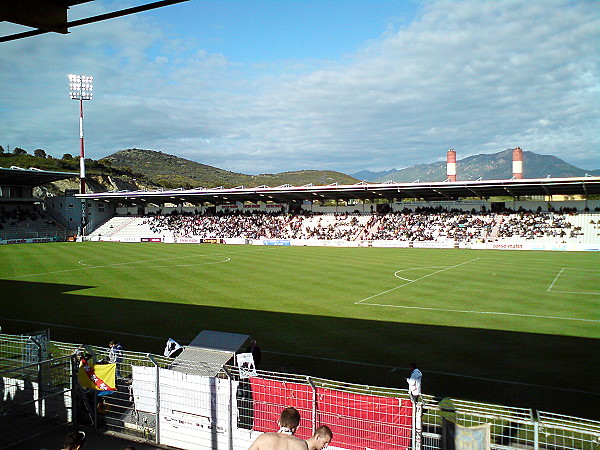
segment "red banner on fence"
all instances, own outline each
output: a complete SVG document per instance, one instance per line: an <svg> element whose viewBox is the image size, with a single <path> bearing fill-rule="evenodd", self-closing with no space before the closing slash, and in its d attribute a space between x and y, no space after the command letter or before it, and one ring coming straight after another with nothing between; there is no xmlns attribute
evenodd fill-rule
<svg viewBox="0 0 600 450"><path fill-rule="evenodd" d="M412 403L404 399L357 394L327 389L317 389L318 403L318 424L325 424L331 427L334 434L334 445L351 450L364 450L365 448L381 450L388 449L405 449L411 446Z"/></svg>
<svg viewBox="0 0 600 450"><path fill-rule="evenodd" d="M266 432L278 430L277 422L283 409L290 406L295 408L299 411L301 418L300 425L295 435L305 440L312 435L311 425L312 419L313 391L311 387L307 385L270 380L252 377L251 381L252 395L254 407L254 430Z"/></svg>
<svg viewBox="0 0 600 450"><path fill-rule="evenodd" d="M389 449L402 450L410 447L411 436L412 406L409 400L395 398L356 394L343 391L318 388L316 392L316 407L317 415L316 426L328 425L334 434L333 445L351 450L362 450L366 449L385 450ZM254 431L277 431L277 421L281 412L285 407L292 406L299 410L302 419L296 436L306 439L312 434L311 426L314 400L312 388L307 385L255 378L251 378L252 394L254 402Z"/></svg>

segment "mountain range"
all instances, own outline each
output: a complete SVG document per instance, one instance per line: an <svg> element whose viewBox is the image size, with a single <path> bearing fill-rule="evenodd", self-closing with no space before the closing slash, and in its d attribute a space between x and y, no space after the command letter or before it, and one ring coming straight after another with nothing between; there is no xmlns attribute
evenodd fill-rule
<svg viewBox="0 0 600 450"><path fill-rule="evenodd" d="M322 185L335 183L342 184L354 184L361 180L374 183L397 182L425 182L444 181L446 177L446 162L439 162L417 165L398 170L394 169L382 172L363 171L347 175L341 172L320 170L306 170L271 174L249 175L228 171L157 151L134 149L127 149L112 154L102 159L110 162L111 167L120 168L128 168L143 175L155 185L170 187L233 187L237 186L254 187L262 185L277 186L288 184L297 186L309 184ZM512 148L497 153L473 155L457 161L457 180L498 179L508 179L512 178ZM523 151L523 178L570 177L577 177L589 175L600 175L600 170L584 170L570 164L555 156L538 154L530 151Z"/></svg>
<svg viewBox="0 0 600 450"><path fill-rule="evenodd" d="M219 187L228 188L240 186L249 187L290 185L294 186L340 184L354 184L364 181L372 183L399 182L427 182L444 181L446 177L446 162L437 162L379 172L365 170L348 175L337 171L321 170L304 170L268 174L250 175L228 171L158 151L138 149L120 150L98 160L86 159L87 183L90 192L101 192L111 190L152 190L162 188L171 189L214 188ZM481 154L467 157L457 161L457 180L498 179L510 179L512 175L512 148L493 154ZM578 177L586 174L600 176L600 170L583 170L556 157L523 151L524 178L567 177ZM0 152L0 167L18 166L24 168L35 167L39 169L76 172L78 168L78 159L68 155L59 160L48 155L38 156L26 154L17 156ZM77 189L80 181L76 178L56 182L46 188L47 192L57 195L67 189Z"/></svg>
<svg viewBox="0 0 600 450"><path fill-rule="evenodd" d="M457 180L498 179L510 179L512 175L512 148L493 154L481 154L467 157L456 162ZM396 169L380 172L361 171L350 175L367 182L382 183L390 181L402 183L418 181L423 182L442 181L446 180L446 161L417 165L398 170ZM584 170L570 164L557 157L549 155L542 155L529 151L523 151L523 178L567 177L579 177L589 175L600 176L600 169L592 170Z"/></svg>

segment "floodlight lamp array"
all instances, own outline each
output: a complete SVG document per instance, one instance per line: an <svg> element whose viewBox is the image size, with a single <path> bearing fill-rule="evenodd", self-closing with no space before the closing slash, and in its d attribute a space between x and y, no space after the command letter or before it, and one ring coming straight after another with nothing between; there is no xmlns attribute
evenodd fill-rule
<svg viewBox="0 0 600 450"><path fill-rule="evenodd" d="M68 76L69 78L70 98L77 100L91 100L93 96L93 76L76 75L70 74Z"/></svg>

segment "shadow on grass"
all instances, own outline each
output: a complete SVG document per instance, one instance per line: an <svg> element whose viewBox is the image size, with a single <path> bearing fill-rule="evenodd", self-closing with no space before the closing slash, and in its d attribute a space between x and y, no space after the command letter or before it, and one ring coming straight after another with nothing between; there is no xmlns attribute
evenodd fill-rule
<svg viewBox="0 0 600 450"><path fill-rule="evenodd" d="M264 352L262 369L301 374L368 385L405 388L407 367L411 361L416 361L424 373L423 392L432 395L531 408L589 418L598 419L597 405L600 401L600 339L480 329L329 317L306 314L298 314L170 303L99 297L81 295L76 292L89 286L0 280L0 323L5 333L16 334L50 327L53 340L104 346L111 339L119 339L127 350L161 354L167 337L172 337L182 343L188 343L203 329L248 334L257 339Z"/></svg>

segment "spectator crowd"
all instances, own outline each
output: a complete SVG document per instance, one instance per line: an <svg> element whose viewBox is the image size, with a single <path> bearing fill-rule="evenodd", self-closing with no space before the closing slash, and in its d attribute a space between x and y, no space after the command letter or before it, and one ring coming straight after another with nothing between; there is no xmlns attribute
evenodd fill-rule
<svg viewBox="0 0 600 450"><path fill-rule="evenodd" d="M39 206L35 205L22 206L20 205L10 206L2 205L0 208L0 239L27 238L33 238L49 236L57 236L62 227L46 214Z"/></svg>
<svg viewBox="0 0 600 450"><path fill-rule="evenodd" d="M224 238L273 239L373 240L480 242L493 241L509 238L532 239L547 237L561 239L574 238L582 234L581 228L571 225L569 214L554 212L511 211L499 213L453 210L447 211L440 208L422 208L413 212L408 210L364 215L347 213L328 215L305 213L298 214L251 212L244 213L234 212L206 214L195 213L147 216L141 224L148 225L154 234L169 232L175 237L194 237L204 239Z"/></svg>

